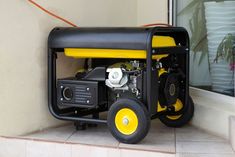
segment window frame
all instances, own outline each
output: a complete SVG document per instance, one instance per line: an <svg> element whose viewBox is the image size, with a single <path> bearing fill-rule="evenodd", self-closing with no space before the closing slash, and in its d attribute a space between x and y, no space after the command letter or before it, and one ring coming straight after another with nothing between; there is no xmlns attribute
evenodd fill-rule
<svg viewBox="0 0 235 157"><path fill-rule="evenodd" d="M176 6L177 1L175 0L168 0L168 24L172 25L173 26L178 26L176 25L177 21L177 14L176 16L177 8L177 4ZM209 93L207 92L211 93L209 94L213 96L214 93L214 98L215 97L222 96L223 98L231 101L231 98L235 98L235 96L231 96L224 94L208 90L196 87L189 85L191 89L196 90L198 92L204 92Z"/></svg>

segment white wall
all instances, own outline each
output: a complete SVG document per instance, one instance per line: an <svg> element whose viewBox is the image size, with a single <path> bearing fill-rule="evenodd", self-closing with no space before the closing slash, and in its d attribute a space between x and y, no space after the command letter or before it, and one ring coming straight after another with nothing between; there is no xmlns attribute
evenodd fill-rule
<svg viewBox="0 0 235 157"><path fill-rule="evenodd" d="M5 135L16 135L37 130L43 128L60 124L62 121L58 121L50 115L47 106L47 54L46 47L48 32L55 26L67 26L67 25L45 14L24 0L0 0L0 17L1 21L0 40L0 75L1 73L0 82L1 89L0 92L0 134ZM114 26L118 23L119 25L130 26L136 25L136 6L132 7L133 0L127 1L123 0L113 3L111 1L103 0L99 0L95 1L91 0L48 1L40 0L40 4L64 17L69 19L82 26ZM71 68L73 73L75 69L70 66L76 67L77 63L66 61L69 59L62 59L63 64ZM118 17L118 12L121 7L123 13ZM129 15L124 17L125 13ZM125 3L125 7L121 6Z"/></svg>
<svg viewBox="0 0 235 157"><path fill-rule="evenodd" d="M167 23L168 19L168 13L167 0L137 0L137 23L139 26L142 25L152 23Z"/></svg>
<svg viewBox="0 0 235 157"><path fill-rule="evenodd" d="M1 21L0 38L0 100L0 135L18 135L61 124L62 122L57 120L50 115L47 106L47 51L46 46L48 33L54 26L68 26L42 12L30 4L25 0L0 0L0 17ZM143 23L163 21L167 22L166 17L167 13L165 0L153 1L138 0L138 4L135 0L81 0L53 1L41 0L37 2L54 12L72 21L80 26L135 26ZM62 73L66 71L66 75L72 74L81 63L80 61L71 62L72 59L61 58L60 62L66 67L70 67L71 71L62 69ZM152 3L158 6L151 8ZM149 10L147 7L151 7Z"/></svg>

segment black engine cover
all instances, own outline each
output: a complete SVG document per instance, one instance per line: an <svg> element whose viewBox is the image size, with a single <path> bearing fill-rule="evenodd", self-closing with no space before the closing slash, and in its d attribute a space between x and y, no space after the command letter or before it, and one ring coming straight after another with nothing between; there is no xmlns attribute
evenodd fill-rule
<svg viewBox="0 0 235 157"><path fill-rule="evenodd" d="M99 100L98 93L99 88L98 84L100 84L96 81L78 80L70 78L66 79L59 79L57 83L57 99L58 105L65 106L81 107L90 108L96 107L98 104L98 98Z"/></svg>

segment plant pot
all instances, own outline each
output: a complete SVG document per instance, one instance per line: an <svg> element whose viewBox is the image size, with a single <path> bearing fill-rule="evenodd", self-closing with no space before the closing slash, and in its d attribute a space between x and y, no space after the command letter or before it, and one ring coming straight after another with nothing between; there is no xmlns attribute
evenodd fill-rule
<svg viewBox="0 0 235 157"><path fill-rule="evenodd" d="M229 63L225 61L227 60L220 59L217 63L214 61L216 57L217 49L220 43L225 36L229 33L235 34L235 1L226 1L222 2L204 2L205 10L206 25L207 31L208 46L209 54L208 53L209 58L210 72L212 84L212 90L218 92L233 95L234 85L234 71L231 71Z"/></svg>

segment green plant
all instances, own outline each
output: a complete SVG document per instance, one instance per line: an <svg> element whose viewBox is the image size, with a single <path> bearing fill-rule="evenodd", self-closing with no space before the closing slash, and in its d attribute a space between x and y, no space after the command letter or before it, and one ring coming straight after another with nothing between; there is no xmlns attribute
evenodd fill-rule
<svg viewBox="0 0 235 157"><path fill-rule="evenodd" d="M234 70L235 66L235 45L234 47L235 43L235 35L234 35L230 33L228 33L223 39L220 43L217 49L217 52L216 57L214 61L217 63L220 58L227 61L230 65L230 69L233 70Z"/></svg>

